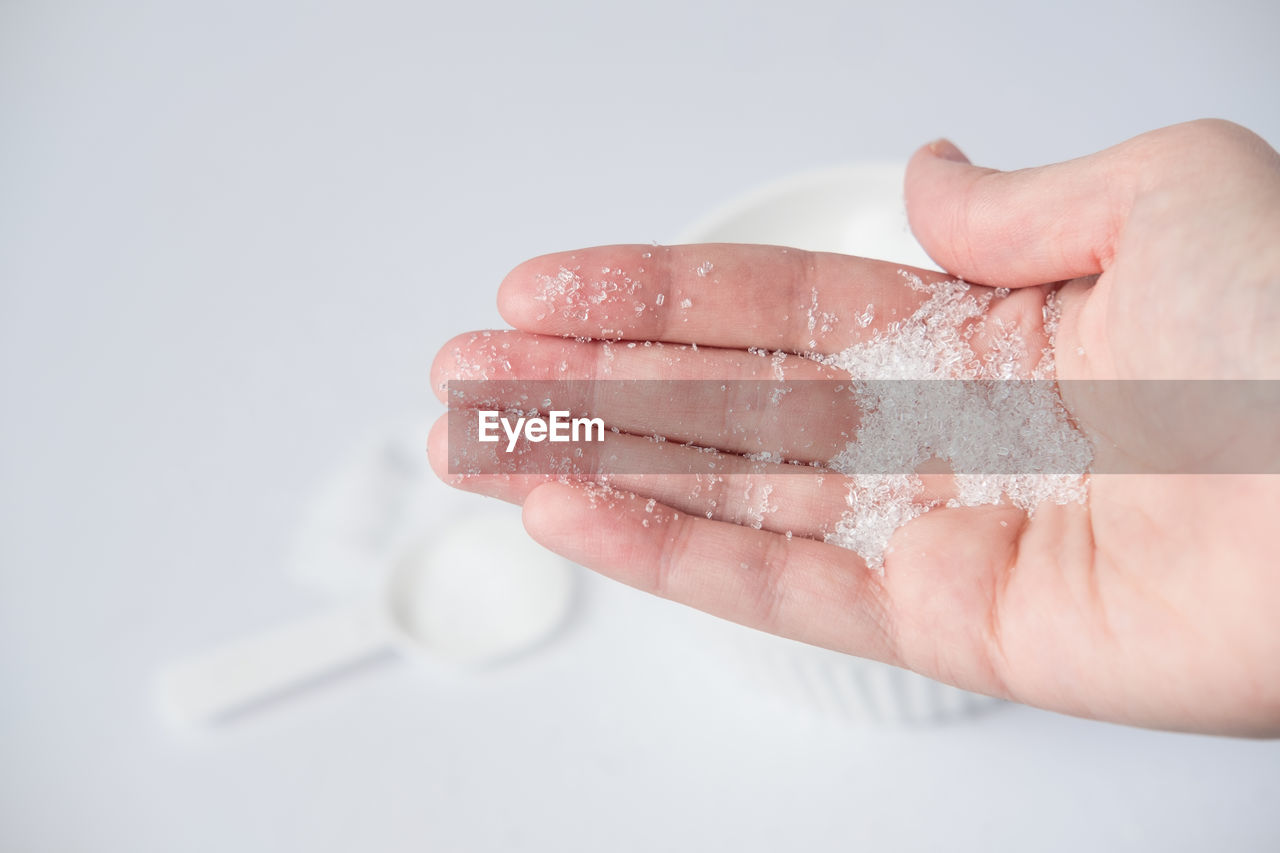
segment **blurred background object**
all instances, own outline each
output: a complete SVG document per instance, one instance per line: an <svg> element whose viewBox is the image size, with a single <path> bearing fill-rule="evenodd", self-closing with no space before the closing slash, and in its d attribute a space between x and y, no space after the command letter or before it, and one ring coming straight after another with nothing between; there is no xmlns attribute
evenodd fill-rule
<svg viewBox="0 0 1280 853"><path fill-rule="evenodd" d="M163 662L313 611L327 596L287 573L295 536L336 463L365 437L410 413L438 411L425 381L432 354L452 333L499 324L493 293L507 269L532 254L598 243L664 241L729 197L782 176L855 161L903 161L918 145L945 134L978 163L1008 169L1081 156L1151 128L1206 115L1232 119L1280 143L1278 8L1269 2L1153 4L1086 0L1069 8L1007 3L548 3L52 2L0 2L0 750L0 849L28 851L833 849L1276 849L1280 745L1137 731L1014 707L930 730L859 728L774 700L739 683L702 639L700 615L585 574L574 628L518 666L479 671L380 666L211 736L176 737L155 715L149 680ZM466 514L483 499L449 492L445 509Z"/></svg>
<svg viewBox="0 0 1280 853"><path fill-rule="evenodd" d="M729 201L681 233L679 242L730 242L792 246L811 251L835 252L893 261L908 266L938 269L910 232L902 192L906 163L858 163L782 178ZM937 724L997 707L997 700L937 682L908 670L763 633L721 620L701 620L729 663L761 689L854 724Z"/></svg>

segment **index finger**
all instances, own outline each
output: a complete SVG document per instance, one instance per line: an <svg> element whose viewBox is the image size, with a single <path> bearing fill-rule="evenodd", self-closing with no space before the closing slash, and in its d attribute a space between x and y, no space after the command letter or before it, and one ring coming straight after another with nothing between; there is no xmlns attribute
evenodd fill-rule
<svg viewBox="0 0 1280 853"><path fill-rule="evenodd" d="M702 244L681 246L617 245L542 256L522 263L506 277L499 290L499 310L515 328L542 334L594 338L665 341L735 348L759 347L797 352L835 353L870 337L875 330L910 316L929 296L911 283L946 281L946 275L863 258L761 245Z"/></svg>

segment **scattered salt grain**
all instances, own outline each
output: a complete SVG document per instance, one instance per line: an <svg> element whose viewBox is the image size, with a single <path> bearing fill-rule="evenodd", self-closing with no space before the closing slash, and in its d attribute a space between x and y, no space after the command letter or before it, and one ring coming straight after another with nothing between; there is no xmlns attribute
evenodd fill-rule
<svg viewBox="0 0 1280 853"><path fill-rule="evenodd" d="M771 366L773 371L774 377L777 381L783 381L784 377L783 365L787 357L787 353L781 350L776 350L771 361Z"/></svg>
<svg viewBox="0 0 1280 853"><path fill-rule="evenodd" d="M588 282L579 273L579 268L561 267L554 276L545 274L537 276L535 280L539 288L533 299L542 303L547 309L536 318L541 320L552 313L568 320L584 321L588 319L592 308L601 304L615 294L633 295L640 285L620 268L603 267L600 274L611 277Z"/></svg>

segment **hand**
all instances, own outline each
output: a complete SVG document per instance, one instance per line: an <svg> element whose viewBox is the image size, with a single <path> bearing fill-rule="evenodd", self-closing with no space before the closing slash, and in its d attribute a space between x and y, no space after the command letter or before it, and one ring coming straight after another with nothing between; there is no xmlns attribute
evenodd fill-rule
<svg viewBox="0 0 1280 853"><path fill-rule="evenodd" d="M716 413L677 418L668 399L608 403L600 414L627 433L693 437L724 450L721 472L772 486L773 512L753 514L738 486L690 487L689 477L597 472L611 489L535 476L450 476L443 418L429 439L432 464L444 479L464 488L523 503L526 529L542 544L610 577L749 626L912 669L957 686L1067 713L1154 727L1241 734L1280 734L1280 553L1272 529L1280 513L1280 477L1260 475L1094 475L1086 503L1043 504L1030 517L1013 506L937 507L896 530L882 574L868 570L856 553L823 542L846 508L841 478L751 474L742 441L717 429ZM971 282L1013 290L991 308L1032 342L1043 341L1042 305L1053 291L1062 304L1057 353L1059 379L1280 378L1280 157L1255 135L1225 122L1200 122L1154 131L1087 158L1007 174L972 166L946 141L922 148L910 161L905 188L911 227L941 267ZM922 297L904 285L897 266L858 258L757 246L708 245L679 247L617 246L536 258L515 269L502 284L498 306L515 331L460 336L443 348L433 367L433 387L455 378L769 378L773 361L746 350L838 352L869 334L851 319L873 303L881 320L910 313ZM788 379L831 377L830 367L794 356L784 361ZM624 434L609 438L624 453L682 452ZM573 268L620 286L595 290L557 275ZM808 321L815 301L832 322ZM668 341L668 346L627 346L627 342Z"/></svg>

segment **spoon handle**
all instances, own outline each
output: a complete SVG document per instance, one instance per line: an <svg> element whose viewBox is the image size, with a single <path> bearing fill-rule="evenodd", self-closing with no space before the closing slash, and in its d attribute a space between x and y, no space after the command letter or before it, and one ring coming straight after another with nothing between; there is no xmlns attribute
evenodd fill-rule
<svg viewBox="0 0 1280 853"><path fill-rule="evenodd" d="M158 685L163 712L175 725L203 725L277 695L390 648L392 637L384 610L372 603L316 615L225 646L168 667L160 675Z"/></svg>

